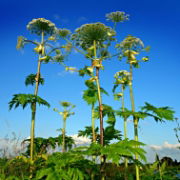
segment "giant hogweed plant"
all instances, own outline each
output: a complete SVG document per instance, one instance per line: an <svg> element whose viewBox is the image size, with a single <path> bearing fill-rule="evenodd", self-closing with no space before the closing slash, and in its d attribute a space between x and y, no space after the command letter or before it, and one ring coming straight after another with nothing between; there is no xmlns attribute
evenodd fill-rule
<svg viewBox="0 0 180 180"><path fill-rule="evenodd" d="M99 111L100 117L100 137L101 141L100 142L103 147L104 142L103 125L103 119L102 112L103 110L101 93L100 86L99 75L99 71L103 68L102 61L106 59L109 52L107 51L107 47L109 47L110 43L110 42L114 40L113 35L114 37L115 33L110 27L108 27L101 23L94 23L92 24L86 24L81 26L80 28L76 29L75 33L72 35L72 39L77 47L80 47L85 55L86 58L91 61L91 65L89 69L92 75L92 78L90 78L91 81L96 82L98 94Z"/></svg>
<svg viewBox="0 0 180 180"><path fill-rule="evenodd" d="M28 85L35 85L34 94L15 94L13 98L10 102L9 106L11 110L14 105L15 108L19 106L20 104L24 108L28 104L30 104L32 113L31 120L31 136L30 134L31 139L30 146L31 146L30 155L31 161L33 161L33 153L34 149L33 145L34 143L35 129L36 106L37 103L49 106L49 104L44 100L37 96L38 94L39 86L40 84L44 84L44 80L41 76L41 64L44 63L48 63L49 61L58 62L64 65L63 63L65 56L62 51L67 47L63 45L59 47L55 47L52 43L57 40L62 36L62 32L64 32L65 31L61 29L57 29L55 25L50 21L43 18L37 18L39 19L34 19L28 23L27 28L30 32L30 33L35 34L40 37L40 41L38 41L30 40L22 36L18 36L17 49L25 48L24 47L25 45L30 43L31 44L35 45L34 51L37 55L38 56L37 61L37 70L36 74L30 74L26 79L25 84ZM64 35L68 35L68 33L64 33Z"/></svg>
<svg viewBox="0 0 180 180"><path fill-rule="evenodd" d="M114 76L115 80L113 90L115 100L120 100L120 98L122 103L121 106L122 112L126 111L125 110L124 94L125 88L129 85L130 81L130 76L129 72L128 72L124 70L117 72L116 73ZM128 138L127 135L127 117L125 116L123 117L124 121L124 137L125 139ZM127 158L124 159L125 169L125 179L127 179L126 171L127 171L128 166L128 162ZM120 91L117 93L115 93L115 91L120 85Z"/></svg>
<svg viewBox="0 0 180 180"><path fill-rule="evenodd" d="M142 60L137 60L136 56L142 51L148 50L147 49L146 47L146 50L143 43L139 38L129 35L122 41L122 42L116 45L116 47L120 52L121 53L120 58L125 58L128 60L126 61L129 65L129 74L130 72L129 79L129 86L130 92L131 106L132 112L135 112L135 107L133 91L133 85L132 87L133 79L133 67L137 68L138 66L139 68L139 62L142 61L148 61L148 57L143 57ZM138 119L134 116L133 115L134 129L134 138L137 142L138 140ZM139 180L139 168L140 167L136 166L136 179ZM138 160L138 155L136 155L136 159Z"/></svg>
<svg viewBox="0 0 180 180"><path fill-rule="evenodd" d="M61 129L62 133L63 140L62 143L62 152L65 152L66 150L66 146L65 142L66 143L65 139L66 135L66 124L67 118L71 116L71 115L75 115L73 114L75 113L70 111L74 108L75 108L75 105L74 105L69 102L61 101L63 102L60 102L61 107L62 105L63 111L60 111L56 108L54 108L54 111L59 113L58 114L62 116L63 120L63 128Z"/></svg>

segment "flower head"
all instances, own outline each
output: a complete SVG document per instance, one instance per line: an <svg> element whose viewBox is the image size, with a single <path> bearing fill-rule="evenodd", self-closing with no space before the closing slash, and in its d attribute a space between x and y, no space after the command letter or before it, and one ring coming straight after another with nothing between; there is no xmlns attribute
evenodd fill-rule
<svg viewBox="0 0 180 180"><path fill-rule="evenodd" d="M56 32L56 28L55 24L50 21L43 18L37 18L39 19L34 19L28 23L27 28L31 33L34 33L38 35L41 35L42 32L44 32L44 35L51 35L55 33Z"/></svg>
<svg viewBox="0 0 180 180"><path fill-rule="evenodd" d="M80 28L76 29L76 32L72 35L72 39L75 40L76 44L83 48L85 50L93 46L94 41L96 41L98 45L98 46L102 47L104 42L109 40L113 40L112 36L113 37L116 34L114 30L111 28L103 24L98 22L99 23L86 24L81 26Z"/></svg>
<svg viewBox="0 0 180 180"><path fill-rule="evenodd" d="M70 107L71 105L71 103L69 102L64 101L60 102L61 106L66 107Z"/></svg>
<svg viewBox="0 0 180 180"><path fill-rule="evenodd" d="M128 85L130 81L130 73L128 71L124 70L117 72L114 76L114 77L116 80L115 84L119 85L118 84Z"/></svg>
<svg viewBox="0 0 180 180"><path fill-rule="evenodd" d="M139 51L143 49L144 47L144 45L141 39L131 35L128 35L121 43L116 46L118 48L122 49L123 51L130 50Z"/></svg>
<svg viewBox="0 0 180 180"><path fill-rule="evenodd" d="M112 12L108 14L106 14L107 20L109 20L113 22L117 22L115 23L119 22L123 22L129 20L129 15L128 14L124 14L126 13L121 11L115 11L117 12Z"/></svg>
<svg viewBox="0 0 180 180"><path fill-rule="evenodd" d="M24 47L25 41L24 42L25 38L23 36L19 36L17 42L16 48L19 49L23 48Z"/></svg>
<svg viewBox="0 0 180 180"><path fill-rule="evenodd" d="M58 35L63 38L67 37L71 32L67 29L63 28L64 29L58 29L57 31L57 35Z"/></svg>

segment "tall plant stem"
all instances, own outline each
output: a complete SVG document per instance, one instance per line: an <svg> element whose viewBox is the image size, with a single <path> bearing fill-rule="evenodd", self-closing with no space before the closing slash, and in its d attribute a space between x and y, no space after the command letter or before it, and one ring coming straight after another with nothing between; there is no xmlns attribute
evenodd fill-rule
<svg viewBox="0 0 180 180"><path fill-rule="evenodd" d="M100 89L99 76L99 68L96 67L96 78L97 76L96 81L98 92L98 98L99 108L100 122L100 143L103 147L104 145L104 135L103 120L103 116L102 112L103 110L102 101Z"/></svg>
<svg viewBox="0 0 180 180"><path fill-rule="evenodd" d="M95 143L96 141L95 125L95 120L94 115L95 111L94 106L94 102L92 105L91 114L92 128L92 142ZM91 180L94 180L94 176L95 176L94 172L92 170L91 176ZM96 157L97 156L92 156L92 160L95 164Z"/></svg>
<svg viewBox="0 0 180 180"><path fill-rule="evenodd" d="M96 141L95 127L95 120L94 115L95 109L94 108L94 104L92 104L91 114L92 128L92 133L93 137L92 142L95 143Z"/></svg>
<svg viewBox="0 0 180 180"><path fill-rule="evenodd" d="M99 73L99 67L96 67L96 81L98 93L98 99L99 107L100 123L100 143L103 147L104 145L104 135L103 120L103 115L102 113L103 109L102 104L102 100L100 88ZM96 41L94 41L94 55L95 59L97 59L96 48Z"/></svg>
<svg viewBox="0 0 180 180"><path fill-rule="evenodd" d="M99 108L100 124L100 142L101 146L104 146L104 135L103 120L103 111L102 100L100 88L99 75L99 67L96 66L96 81L98 93L98 98ZM100 170L101 176L101 180L104 180L105 179L104 170L105 162L105 158L103 155L101 158L101 165ZM94 41L94 56L95 60L97 59L96 48L96 41Z"/></svg>
<svg viewBox="0 0 180 180"><path fill-rule="evenodd" d="M132 112L135 112L135 107L134 98L132 85L133 69L132 64L130 64L130 86L129 84L130 91L130 95L132 110ZM134 137L135 141L138 141L138 120L137 118L133 116L134 128ZM140 179L139 174L139 166L137 165L135 165L136 173L136 180L139 180ZM138 156L139 155L135 154L135 159L138 160Z"/></svg>
<svg viewBox="0 0 180 180"><path fill-rule="evenodd" d="M128 118L124 117L124 137L126 140L127 136L127 119ZM123 113L125 109L124 102L124 87L122 84L122 111Z"/></svg>
<svg viewBox="0 0 180 180"><path fill-rule="evenodd" d="M31 136L30 145L30 159L32 163L34 156L34 143L35 129L35 125L36 109L36 102L34 102L33 104L32 102L31 108L32 112L31 123L31 127L30 138ZM36 82L35 86L34 95L37 96L38 94L39 82L40 76L41 60L40 61L41 55L39 55L38 64L37 70L36 79L35 78ZM44 32L42 32L41 37L41 43L44 47ZM44 55L44 51L43 49L42 55Z"/></svg>
<svg viewBox="0 0 180 180"><path fill-rule="evenodd" d="M128 118L124 117L124 137L126 140L127 136L127 119ZM123 113L125 109L124 102L124 89L125 89L124 85L121 86L122 92L122 111ZM128 160L126 157L124 160L125 169L125 173L124 178L126 180L128 179L127 176L128 161Z"/></svg>
<svg viewBox="0 0 180 180"><path fill-rule="evenodd" d="M63 129L62 134L63 138L62 147L62 152L65 152L66 151L65 144L65 137L66 123L66 118L63 118Z"/></svg>

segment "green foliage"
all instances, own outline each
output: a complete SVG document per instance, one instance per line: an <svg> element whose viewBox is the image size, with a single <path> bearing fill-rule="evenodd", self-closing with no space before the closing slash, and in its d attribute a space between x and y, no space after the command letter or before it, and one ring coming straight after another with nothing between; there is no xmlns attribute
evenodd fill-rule
<svg viewBox="0 0 180 180"><path fill-rule="evenodd" d="M144 161L146 161L145 153L144 149L143 149L138 146L142 146L144 145L143 143L132 140L125 139L125 140L120 141L117 143L111 144L107 146L104 147L101 151L101 153L107 157L107 160L111 160L114 163L119 164L119 162L124 156L127 157L134 158L132 157L136 154L138 154L140 158Z"/></svg>
<svg viewBox="0 0 180 180"><path fill-rule="evenodd" d="M78 151L85 155L89 156L93 156L97 157L101 155L102 146L98 143L91 143L89 147L87 146L82 147L84 146L82 146L75 149L74 150L74 151Z"/></svg>
<svg viewBox="0 0 180 180"><path fill-rule="evenodd" d="M178 179L177 175L178 173L178 169L175 167L168 166L170 167L168 167L166 162L160 163L160 161L155 161L155 162L149 165L145 165L144 169L143 170L141 179L144 180L152 180L150 179L159 180L174 180Z"/></svg>
<svg viewBox="0 0 180 180"><path fill-rule="evenodd" d="M47 152L48 148L55 149L56 145L56 139L51 137L46 139L47 138L37 137L35 138L34 139L34 155L39 155L48 153ZM25 142L29 142L28 146L27 147L26 153L24 154L29 155L30 155L30 139L27 139L23 141L23 145Z"/></svg>
<svg viewBox="0 0 180 180"><path fill-rule="evenodd" d="M119 85L117 84L116 83L113 87L112 92L115 93L115 91Z"/></svg>
<svg viewBox="0 0 180 180"><path fill-rule="evenodd" d="M103 118L106 117L107 117L107 121L105 121L109 124L114 126L116 121L115 112L111 106L104 104L102 104L103 108L103 113L102 111ZM99 108L100 107L96 107L95 117L98 118L99 118L99 110L98 112Z"/></svg>
<svg viewBox="0 0 180 180"><path fill-rule="evenodd" d="M65 149L67 150L68 149L72 149L73 145L75 145L75 142L73 138L69 136L66 136L65 134ZM63 144L63 135L62 134L60 135L57 137L56 136L56 141L59 147L60 146Z"/></svg>
<svg viewBox="0 0 180 180"><path fill-rule="evenodd" d="M175 113L171 108L166 106L167 107L160 107L158 108L146 102L145 103L145 107L144 105L141 109L150 116L154 118L156 122L157 121L164 122L164 120L168 120L173 121L174 119L174 113ZM153 114L150 114L151 113Z"/></svg>
<svg viewBox="0 0 180 180"><path fill-rule="evenodd" d="M126 157L132 160L134 155L137 154L138 154L140 158L144 161L146 161L145 153L144 149L143 149L138 146L142 146L146 145L142 143L137 141L125 139L116 143L110 144L103 147L99 144L95 143L92 143L89 147L87 146L83 147L79 147L73 150L76 151L81 152L82 154L90 156L101 156L105 155L106 159L111 161L116 164L119 165L121 159L122 161L123 157Z"/></svg>
<svg viewBox="0 0 180 180"><path fill-rule="evenodd" d="M85 75L92 76L93 74L93 68L88 67L90 66L85 66L85 67L79 70L78 73L79 71L79 76L85 77L83 76Z"/></svg>
<svg viewBox="0 0 180 180"><path fill-rule="evenodd" d="M27 76L25 82L26 87L27 86L30 85L34 85L36 82L36 76L38 75L34 74L31 74ZM39 84L44 85L44 78L40 77L39 80Z"/></svg>
<svg viewBox="0 0 180 180"><path fill-rule="evenodd" d="M83 98L87 103L88 105L92 105L92 104L94 105L98 100L98 94L97 85L93 82L89 80L87 80L86 79L85 84L88 88L88 89L83 91ZM100 88L101 93L104 94L108 95L108 93L102 88Z"/></svg>
<svg viewBox="0 0 180 180"><path fill-rule="evenodd" d="M92 126L85 126L85 130L79 130L78 133L78 137L83 136L84 137L88 137L92 140L93 139L92 130ZM96 138L98 138L99 134L98 133L99 129L97 126L95 129Z"/></svg>
<svg viewBox="0 0 180 180"><path fill-rule="evenodd" d="M68 179L77 180L82 180L89 179L91 170L93 167L93 163L90 161L86 159L81 155L76 153L55 153L49 157L47 161L47 167L37 172L36 180L37 179L43 179L45 178L50 180L54 179L53 180L57 179L58 180L70 180Z"/></svg>
<svg viewBox="0 0 180 180"><path fill-rule="evenodd" d="M53 57L53 61L59 63L63 63L65 59L65 56L61 54L58 54Z"/></svg>
<svg viewBox="0 0 180 180"><path fill-rule="evenodd" d="M14 180L25 179L22 177L28 177L29 175L29 169L30 165L29 162L26 162L22 159L20 159L16 157L10 160L5 164L3 165L5 166L4 169L4 173L5 179Z"/></svg>
<svg viewBox="0 0 180 180"><path fill-rule="evenodd" d="M57 137L52 137L46 138L38 137L34 138L34 153L36 156L45 154L49 151L47 150L52 150L62 145L63 139L62 134ZM75 143L72 137L68 136L65 136L65 147L66 151L68 149L72 149L73 145L75 145ZM24 154L24 155L29 156L30 154L30 144L28 144L27 147L27 149L25 153ZM23 141L23 143L30 142L30 139L27 139Z"/></svg>
<svg viewBox="0 0 180 180"><path fill-rule="evenodd" d="M113 125L108 125L110 126L105 127L104 134L104 143L105 145L110 144L111 141L114 140L120 140L118 141L122 140L122 136L121 131L120 131L116 129L115 128Z"/></svg>
<svg viewBox="0 0 180 180"><path fill-rule="evenodd" d="M20 105L21 105L23 109L24 109L28 104L31 105L34 103L38 103L39 105L43 105L49 107L50 107L50 104L46 101L40 97L38 96L36 96L32 94L16 94L12 95L14 96L10 102L9 103L9 109L11 110L13 107L16 108Z"/></svg>
<svg viewBox="0 0 180 180"><path fill-rule="evenodd" d="M138 119L139 121L139 119L143 119L147 117L148 115L149 114L140 111L138 112L131 111L125 108L122 112L122 110L116 111L116 114L119 116L127 119L128 117L132 116Z"/></svg>
<svg viewBox="0 0 180 180"><path fill-rule="evenodd" d="M116 129L115 129L113 125L110 125L106 127L104 131L104 144L106 145L110 144L111 140L117 139L115 140L121 140L121 136L122 136L120 131ZM93 137L92 132L92 128L91 126L87 126L86 125L85 130L79 130L78 132L78 136L89 137L92 141ZM96 142L100 143L100 134L97 132L99 132L99 128L97 126L95 129Z"/></svg>

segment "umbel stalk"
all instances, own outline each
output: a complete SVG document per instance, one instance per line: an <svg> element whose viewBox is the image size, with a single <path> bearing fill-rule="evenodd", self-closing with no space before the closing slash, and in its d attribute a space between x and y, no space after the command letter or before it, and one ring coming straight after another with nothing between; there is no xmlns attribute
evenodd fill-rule
<svg viewBox="0 0 180 180"><path fill-rule="evenodd" d="M126 140L127 136L127 117L124 117L124 137ZM127 180L127 173L128 163L128 159L126 158L124 158L125 172L125 177L124 175L125 180ZM125 88L123 84L122 85L122 111L123 113L125 109L124 102L124 90Z"/></svg>
<svg viewBox="0 0 180 180"><path fill-rule="evenodd" d="M99 75L99 67L96 66L96 81L98 93L98 98L99 108L100 124L100 143L103 147L104 145L104 137L103 122L103 116L102 112L103 110L102 104L102 100L100 88ZM96 41L94 41L94 56L95 60L97 59L96 48Z"/></svg>
<svg viewBox="0 0 180 180"><path fill-rule="evenodd" d="M103 120L103 111L102 100L100 88L99 75L99 71L100 67L98 66L96 66L96 81L98 93L98 99L99 109L100 125L100 143L103 147L104 145L104 135ZM104 180L105 178L104 173L105 157L102 156L101 159L101 165L100 170L101 176L101 180ZM96 41L94 41L94 56L95 60L97 60L96 47ZM100 64L102 62L99 62L99 66Z"/></svg>
<svg viewBox="0 0 180 180"><path fill-rule="evenodd" d="M130 90L130 96L131 102L132 112L135 112L135 107L134 98L132 85L133 69L132 64L130 64L130 82L129 86ZM133 115L134 129L134 140L137 141L138 141L138 119L134 116ZM137 180L141 179L139 177L139 166L137 165L135 165L136 173L136 180ZM135 154L135 159L138 160L138 156L139 155Z"/></svg>
<svg viewBox="0 0 180 180"><path fill-rule="evenodd" d="M95 120L94 115L95 109L94 108L94 104L92 104L91 114L92 128L92 133L93 137L92 142L95 143L96 141L95 127Z"/></svg>
<svg viewBox="0 0 180 180"><path fill-rule="evenodd" d="M66 123L66 117L64 117L63 120L63 127L62 134L63 138L62 147L62 152L65 152L66 151L65 144L65 137Z"/></svg>
<svg viewBox="0 0 180 180"><path fill-rule="evenodd" d="M32 163L34 156L34 145L35 129L35 125L36 109L36 102L34 102L31 107L32 113L31 123L31 127L30 138L31 138L30 143L30 159ZM35 81L36 79L34 94L36 97L38 94L39 82L40 76L41 60L40 61L41 56L44 56L44 49L43 47L42 53L43 54L39 55L38 64L36 77ZM44 48L44 33L42 30L41 39L41 44Z"/></svg>

